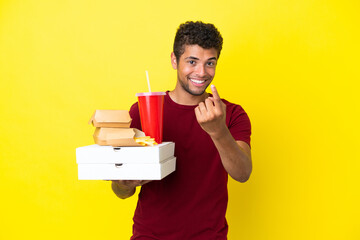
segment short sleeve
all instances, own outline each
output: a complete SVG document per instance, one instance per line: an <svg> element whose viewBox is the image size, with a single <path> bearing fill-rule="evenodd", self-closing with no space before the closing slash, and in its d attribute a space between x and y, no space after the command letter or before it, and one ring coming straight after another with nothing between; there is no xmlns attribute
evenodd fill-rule
<svg viewBox="0 0 360 240"><path fill-rule="evenodd" d="M250 147L251 133L251 125L250 120L247 114L241 106L227 102L225 102L225 103L227 107L227 115L226 119L227 125L230 131L230 132L236 141L243 141L247 143Z"/></svg>

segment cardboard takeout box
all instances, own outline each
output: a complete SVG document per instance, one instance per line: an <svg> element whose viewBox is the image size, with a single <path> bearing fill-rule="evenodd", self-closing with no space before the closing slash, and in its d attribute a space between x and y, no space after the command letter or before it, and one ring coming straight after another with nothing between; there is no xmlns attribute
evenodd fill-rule
<svg viewBox="0 0 360 240"><path fill-rule="evenodd" d="M171 142L163 142L163 143L156 145L152 147L149 146L145 147L122 147L102 146L95 144L82 147L78 147L76 150L76 159L78 164L93 164L122 163L146 163L144 164L153 163L159 163L165 160L174 156L175 143Z"/></svg>
<svg viewBox="0 0 360 240"><path fill-rule="evenodd" d="M117 147L92 145L76 148L76 159L78 166L78 179L81 180L158 180L162 179L174 171L176 167L176 159L174 156L174 150L175 144L172 142L164 142L155 146L139 147Z"/></svg>
<svg viewBox="0 0 360 240"><path fill-rule="evenodd" d="M134 137L143 137L145 136L144 132L141 131L135 128L96 128L96 129L93 136L96 144L106 146L104 145L113 146L141 146L140 144L135 141Z"/></svg>
<svg viewBox="0 0 360 240"><path fill-rule="evenodd" d="M92 125L96 127L117 128L129 128L132 120L127 110L96 110L92 116L89 122L89 124L94 124Z"/></svg>
<svg viewBox="0 0 360 240"><path fill-rule="evenodd" d="M137 163L131 164L78 164L78 179L81 180L160 180L162 179L174 171L175 171L176 159L175 157L168 159L162 163L152 164L141 164Z"/></svg>

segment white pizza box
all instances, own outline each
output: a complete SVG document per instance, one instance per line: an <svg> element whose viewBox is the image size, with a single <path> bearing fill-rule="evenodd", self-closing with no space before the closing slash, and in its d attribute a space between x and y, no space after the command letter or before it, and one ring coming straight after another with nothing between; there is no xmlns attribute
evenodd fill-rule
<svg viewBox="0 0 360 240"><path fill-rule="evenodd" d="M164 142L154 146L150 146L142 147L144 146L134 147L122 147L102 146L95 144L76 148L76 160L78 164L95 164L118 163L129 163L133 164L138 163L159 163L166 159L174 156L174 150L175 144L172 142Z"/></svg>
<svg viewBox="0 0 360 240"><path fill-rule="evenodd" d="M161 162L155 163L114 163L96 164L92 163L78 164L78 179L81 180L160 180L175 171L176 161L176 157L171 157Z"/></svg>

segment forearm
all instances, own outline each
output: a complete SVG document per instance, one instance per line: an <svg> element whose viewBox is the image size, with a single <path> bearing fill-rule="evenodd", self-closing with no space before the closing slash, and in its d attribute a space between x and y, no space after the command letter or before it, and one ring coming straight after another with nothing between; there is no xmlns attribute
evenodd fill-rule
<svg viewBox="0 0 360 240"><path fill-rule="evenodd" d="M241 182L245 182L249 179L252 169L252 163L250 151L249 149L243 149L235 140L232 136L228 128L227 128L222 131L222 133L211 137L218 151L223 165L225 169L231 177L237 181Z"/></svg>
<svg viewBox="0 0 360 240"><path fill-rule="evenodd" d="M120 183L118 183L114 181L112 181L112 186L111 186L113 191L119 198L124 199L125 199L134 195L135 191L136 191L136 187L130 187L122 185L120 187Z"/></svg>

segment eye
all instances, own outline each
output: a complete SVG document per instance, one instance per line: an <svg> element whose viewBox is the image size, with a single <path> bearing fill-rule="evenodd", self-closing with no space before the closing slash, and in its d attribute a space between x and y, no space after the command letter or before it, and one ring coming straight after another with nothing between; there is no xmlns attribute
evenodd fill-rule
<svg viewBox="0 0 360 240"><path fill-rule="evenodd" d="M215 66L215 62L209 62L208 61L207 66Z"/></svg>
<svg viewBox="0 0 360 240"><path fill-rule="evenodd" d="M189 64L193 65L194 63L195 65L195 61L193 60L189 60Z"/></svg>

